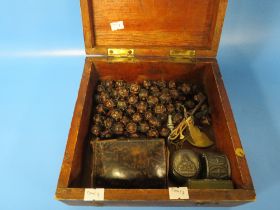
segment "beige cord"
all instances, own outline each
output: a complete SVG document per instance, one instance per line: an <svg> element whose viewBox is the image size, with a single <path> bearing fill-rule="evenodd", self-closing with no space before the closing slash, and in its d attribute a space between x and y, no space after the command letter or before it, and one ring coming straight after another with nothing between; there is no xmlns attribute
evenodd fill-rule
<svg viewBox="0 0 280 210"><path fill-rule="evenodd" d="M189 114L188 113L183 105L182 107L184 111L184 118L178 126L173 130L171 130L171 132L168 138L171 144L175 144L176 148L180 145L181 146L183 145L184 141L188 140L187 141L194 146L203 148L211 146L214 142L208 138L208 136L204 133L196 126L194 124L193 115L198 109L202 104L205 100L201 100L200 102L192 112L193 113ZM191 138L186 138L184 134L183 134L188 127L188 129Z"/></svg>

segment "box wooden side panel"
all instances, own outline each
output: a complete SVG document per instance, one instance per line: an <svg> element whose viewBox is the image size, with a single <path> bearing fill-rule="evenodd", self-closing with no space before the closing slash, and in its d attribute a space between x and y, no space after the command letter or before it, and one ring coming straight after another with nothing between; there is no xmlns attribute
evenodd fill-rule
<svg viewBox="0 0 280 210"><path fill-rule="evenodd" d="M82 150L84 139L88 132L88 128L85 124L90 121L88 120L91 110L92 96L92 92L90 92L94 89L90 87L93 85L91 81L91 67L92 67L90 62L86 62L84 69L83 75L81 81L78 95L73 116L69 133L63 161L59 178L57 186L60 188L62 187L65 188L69 187L70 181L76 177L81 172Z"/></svg>
<svg viewBox="0 0 280 210"><path fill-rule="evenodd" d="M243 189L235 190L208 190L190 189L189 192L190 199L186 200L169 200L169 194L168 189L105 189L104 201L84 201L84 188L67 188L69 189L58 188L56 195L56 199L60 200L70 205L83 205L106 206L150 206L192 206L196 205L219 206L233 206L252 201L255 199L255 195L254 191L250 190L241 190Z"/></svg>
<svg viewBox="0 0 280 210"><path fill-rule="evenodd" d="M232 169L232 174L234 178L234 181L238 188L249 189L253 190L254 189L252 181L246 159L244 154L239 136L230 104L223 82L219 67L216 60L212 63L212 67L215 79L216 85L213 85L214 89L209 90L212 91L216 91L217 86L218 95L216 95L220 98L215 98L214 93L212 99L213 101L221 103L221 107L216 102L216 106L212 108L215 109L215 113L219 113L220 117L219 120L224 122L220 122L224 127L219 126L219 130L215 130L215 135L221 140L216 142L217 143L217 147L227 154L230 160ZM229 132L225 132L226 129Z"/></svg>
<svg viewBox="0 0 280 210"><path fill-rule="evenodd" d="M212 40L209 41L213 44L212 45L211 50L207 51L203 52L205 51L199 52L197 53L199 57L216 57L217 55L219 45L223 27L224 20L228 3L228 0L221 0L218 7L218 14L216 18L217 18L215 22L216 23L214 27L213 28L214 30Z"/></svg>
<svg viewBox="0 0 280 210"><path fill-rule="evenodd" d="M81 13L82 17L83 29L84 38L86 54L90 54L92 53L88 50L91 49L94 47L94 40L95 38L93 26L93 15L91 11L92 7L92 1L84 0L80 0Z"/></svg>

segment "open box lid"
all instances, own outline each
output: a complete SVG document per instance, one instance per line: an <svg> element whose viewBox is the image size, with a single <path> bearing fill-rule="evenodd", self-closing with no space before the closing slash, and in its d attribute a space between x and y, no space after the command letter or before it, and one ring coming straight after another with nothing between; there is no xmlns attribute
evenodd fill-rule
<svg viewBox="0 0 280 210"><path fill-rule="evenodd" d="M227 0L132 0L80 0L82 13L85 47L87 55L111 55L120 54L129 56L133 55L138 56L170 56L174 55L196 57L216 57L222 29L227 4Z"/></svg>

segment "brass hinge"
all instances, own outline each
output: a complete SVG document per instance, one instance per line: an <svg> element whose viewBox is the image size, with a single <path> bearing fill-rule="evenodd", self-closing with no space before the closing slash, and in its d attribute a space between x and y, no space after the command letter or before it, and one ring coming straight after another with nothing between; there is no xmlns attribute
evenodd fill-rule
<svg viewBox="0 0 280 210"><path fill-rule="evenodd" d="M170 57L171 61L180 62L194 62L196 57L196 51L194 50L177 49L171 49L170 52Z"/></svg>
<svg viewBox="0 0 280 210"><path fill-rule="evenodd" d="M195 50L191 50L177 49L171 49L170 52L170 57L175 57L190 58L194 58L196 56L196 52Z"/></svg>
<svg viewBox="0 0 280 210"><path fill-rule="evenodd" d="M136 61L136 58L134 56L134 49L116 48L109 48L108 51L108 62L115 63L125 62L126 63L132 63Z"/></svg>
<svg viewBox="0 0 280 210"><path fill-rule="evenodd" d="M109 48L108 51L108 56L111 57L116 57L120 58L121 57L134 57L134 49L130 49L118 48Z"/></svg>

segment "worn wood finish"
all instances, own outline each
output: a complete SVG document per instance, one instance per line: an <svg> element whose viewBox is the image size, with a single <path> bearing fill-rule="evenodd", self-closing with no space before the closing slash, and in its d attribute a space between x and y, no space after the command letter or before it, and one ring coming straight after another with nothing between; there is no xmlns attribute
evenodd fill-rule
<svg viewBox="0 0 280 210"><path fill-rule="evenodd" d="M70 130L56 194L56 198L69 204L78 205L175 205L185 206L199 204L215 205L235 205L254 200L255 194L245 156L238 156L235 152L237 148L242 148L235 124L229 102L223 83L216 59L198 59L192 63L180 63L172 62L168 59L142 58L130 63L125 62L113 63L104 58L87 58ZM208 96L209 104L212 108L213 130L216 141L216 148L226 154L229 158L232 169L232 176L236 189L232 190L190 190L190 200L181 201L170 201L168 198L168 189L148 190L139 189L131 190L121 189L117 190L109 189L105 189L105 202L84 202L83 199L84 188L90 187L87 173L84 169L88 167L85 160L88 155L85 149L86 135L89 129L88 127L90 122L92 103L92 96L95 90L96 82L100 79L123 79L129 81L141 81L145 79L184 80L192 81L203 85Z"/></svg>
<svg viewBox="0 0 280 210"><path fill-rule="evenodd" d="M86 62L81 82L77 100L72 120L71 127L69 132L68 139L61 170L58 182L58 187L67 187L79 177L82 170L82 159L84 142L88 133L88 129L90 121L91 110L92 102L92 96L94 89L95 83L96 81L92 80L93 76L93 72L91 68L91 62Z"/></svg>
<svg viewBox="0 0 280 210"><path fill-rule="evenodd" d="M120 205L153 206L192 206L196 205L198 206L202 205L213 206L233 206L248 202L255 200L255 194L253 190L245 190L241 189L229 190L224 190L190 189L189 192L190 200L169 200L169 194L167 189L129 189L106 189L104 196L104 201L87 202L83 201L84 193L84 188L57 188L56 198L68 204L73 205L92 205L96 206L111 205Z"/></svg>
<svg viewBox="0 0 280 210"><path fill-rule="evenodd" d="M93 205L100 206L104 205L155 206L191 206L195 205L220 206L228 206L237 205L255 200L255 193L245 156L236 151L243 151L229 102L216 59L211 57L216 56L222 29L227 4L228 0L178 0L174 1L168 0L157 1L151 0L80 0L81 5L86 55L102 55L101 58L87 57L70 129L66 148L56 191L56 199L72 205ZM88 136L92 107L94 107L93 96L96 89L96 82L101 79L110 79L114 80L121 79L128 81L140 82L146 79L157 80L184 80L197 83L203 86L208 96L208 101L212 111L212 129L210 133L215 139L215 145L212 149L220 150L228 156L232 170L232 179L235 185L235 189L227 190L217 190L193 189L189 190L190 200L169 200L168 189L105 189L105 201L91 202L83 201L85 188L91 188L91 174L90 162L92 154L89 148ZM133 48L137 59L112 60L106 57L108 48ZM196 50L196 59L174 60L169 57L170 49ZM111 31L110 23L115 21L124 21L124 30ZM168 186L173 186L170 181Z"/></svg>
<svg viewBox="0 0 280 210"><path fill-rule="evenodd" d="M205 75L205 79L204 84L209 88L206 88L208 94L212 96L208 98L214 114L212 115L214 134L215 132L216 144L217 148L227 154L230 160L232 168L232 174L233 180L236 186L245 189L253 189L253 186L245 157L241 156L241 157L236 154L236 149L242 149L241 143L233 116L231 108L225 89L219 69L217 62L213 62L211 65L211 69L213 69L213 72L210 76L209 74Z"/></svg>
<svg viewBox="0 0 280 210"><path fill-rule="evenodd" d="M174 1L168 0L161 1L145 0L121 0L117 1L101 0L81 0L81 5L86 53L107 55L107 48L131 48L135 49L135 54L139 56L143 55L156 56L160 56L169 55L170 49L192 49L197 51L197 56L202 57L214 57L216 56L226 9L227 5L227 0L202 0L198 1L194 0L178 0ZM111 31L110 23L116 21L124 21L124 30Z"/></svg>

